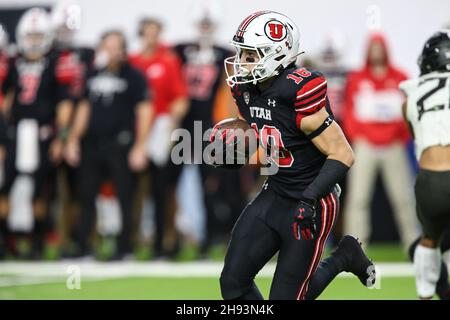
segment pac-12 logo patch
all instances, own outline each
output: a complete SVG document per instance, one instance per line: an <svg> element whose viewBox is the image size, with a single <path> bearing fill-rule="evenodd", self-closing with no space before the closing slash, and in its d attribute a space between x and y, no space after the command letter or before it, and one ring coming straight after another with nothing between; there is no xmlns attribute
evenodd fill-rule
<svg viewBox="0 0 450 320"><path fill-rule="evenodd" d="M267 22L264 29L265 29L265 33L267 37L273 41L281 41L286 37L287 33L287 32L286 28L284 24L277 20L272 20Z"/></svg>
<svg viewBox="0 0 450 320"><path fill-rule="evenodd" d="M250 101L250 96L249 92L244 92L243 96L244 98L245 103L248 105Z"/></svg>

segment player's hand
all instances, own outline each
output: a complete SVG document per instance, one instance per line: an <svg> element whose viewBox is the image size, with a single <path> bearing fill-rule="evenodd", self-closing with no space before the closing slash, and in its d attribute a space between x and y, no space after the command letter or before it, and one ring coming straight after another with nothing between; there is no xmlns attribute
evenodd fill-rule
<svg viewBox="0 0 450 320"><path fill-rule="evenodd" d="M243 163L234 163L236 154L230 154L230 152L234 152L234 149L228 148L227 147L229 144L231 146L237 143L237 138L235 130L230 128L222 128L220 123L214 126L210 134L209 139L210 144L215 144L216 147L212 156L212 158L208 159L207 164L211 165L216 168L220 167L223 168L235 169L240 168L245 164ZM228 157L233 157L230 162L226 161L230 158Z"/></svg>
<svg viewBox="0 0 450 320"><path fill-rule="evenodd" d="M80 142L76 139L69 139L66 144L66 146L64 152L64 157L69 165L73 167L75 167L79 166L81 158L81 153Z"/></svg>
<svg viewBox="0 0 450 320"><path fill-rule="evenodd" d="M60 139L56 138L51 143L49 149L49 157L51 162L57 165L61 162L63 158L64 144Z"/></svg>
<svg viewBox="0 0 450 320"><path fill-rule="evenodd" d="M317 230L316 225L316 212L315 205L313 201L300 201L296 208L293 227L294 236L296 240L311 240L315 238Z"/></svg>
<svg viewBox="0 0 450 320"><path fill-rule="evenodd" d="M210 143L217 142L217 140L221 141L224 145L231 143L234 143L234 138L235 140L236 136L233 129L229 129L225 128L225 129L221 128L220 122L213 127L213 128L210 134L209 139Z"/></svg>
<svg viewBox="0 0 450 320"><path fill-rule="evenodd" d="M145 145L143 144L135 144L131 149L128 155L128 163L131 170L137 172L144 170L146 168L148 161Z"/></svg>

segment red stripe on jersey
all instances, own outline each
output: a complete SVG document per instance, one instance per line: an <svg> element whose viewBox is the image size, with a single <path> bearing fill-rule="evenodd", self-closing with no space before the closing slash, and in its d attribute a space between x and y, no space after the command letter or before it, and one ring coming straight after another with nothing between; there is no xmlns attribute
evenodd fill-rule
<svg viewBox="0 0 450 320"><path fill-rule="evenodd" d="M326 79L322 76L316 78L311 80L302 86L302 88L298 91L297 92L296 101L300 101L303 99L307 98L311 95L313 95L321 90L325 88L326 90L327 83Z"/></svg>
<svg viewBox="0 0 450 320"><path fill-rule="evenodd" d="M313 91L315 92L311 95L308 95L307 98L303 99L302 99L294 104L297 107L305 107L311 104L316 102L321 99L324 98L327 92L327 90L328 89L324 88L318 91Z"/></svg>
<svg viewBox="0 0 450 320"><path fill-rule="evenodd" d="M300 129L301 124L301 120L305 117L311 115L315 113L321 109L326 106L327 102L326 101L326 95L324 98L313 104L307 107L296 109L295 108L296 114L296 124L298 129Z"/></svg>

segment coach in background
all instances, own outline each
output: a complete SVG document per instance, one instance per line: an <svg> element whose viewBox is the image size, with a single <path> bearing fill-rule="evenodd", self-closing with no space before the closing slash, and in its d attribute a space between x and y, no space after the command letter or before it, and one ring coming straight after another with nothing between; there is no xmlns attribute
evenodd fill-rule
<svg viewBox="0 0 450 320"><path fill-rule="evenodd" d="M369 217L371 198L374 192L377 172L380 172L395 215L401 240L405 250L416 237L416 222L414 214L411 172L407 155L406 144L410 138L407 128L403 120L401 109L404 97L397 85L406 79L406 75L393 66L390 60L385 39L381 34L373 34L369 41L366 64L362 69L349 74L345 91L344 117L343 122L345 131L352 144L356 159L355 164L349 172L347 187L346 209L344 217L345 233L359 237L363 243L367 243L370 235L370 221Z"/></svg>
<svg viewBox="0 0 450 320"><path fill-rule="evenodd" d="M91 249L89 238L95 219L96 208L95 201L101 185L105 178L110 177L115 185L120 204L122 216L122 229L118 241L118 247L115 259L125 258L132 253L130 234L131 230L133 197L135 185L135 172L141 171L146 168L147 162L145 144L151 118L151 109L146 81L140 72L129 65L127 61L126 39L120 31L111 30L103 34L96 56L96 68L87 79L85 97L78 105L74 120L73 126L70 132L65 153L68 163L74 166L80 165L80 189L81 215L78 227L79 256L91 255Z"/></svg>
<svg viewBox="0 0 450 320"><path fill-rule="evenodd" d="M160 36L164 26L159 20L146 17L139 22L138 32L141 42L141 50L136 54L130 55L129 59L130 63L144 74L148 85L151 91L154 104L154 120L148 146L150 157L149 163L151 194L154 202L155 212L155 237L153 245L153 257L158 259L169 257L174 258L180 249L180 242L175 224L175 218L176 206L175 193L177 182L183 166L173 164L170 158L170 154L173 143L170 137L173 130L180 127L183 119L189 107L186 84L182 74L180 61L170 48L160 42Z"/></svg>

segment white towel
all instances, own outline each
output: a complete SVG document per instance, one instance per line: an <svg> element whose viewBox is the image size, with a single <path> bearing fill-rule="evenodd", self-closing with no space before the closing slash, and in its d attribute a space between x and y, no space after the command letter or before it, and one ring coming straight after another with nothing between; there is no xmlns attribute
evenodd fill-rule
<svg viewBox="0 0 450 320"><path fill-rule="evenodd" d="M156 118L153 125L150 135L147 142L147 149L149 157L157 166L162 167L166 164L169 158L171 151L172 143L171 139L171 135L173 128L172 121L170 115L161 115Z"/></svg>
<svg viewBox="0 0 450 320"><path fill-rule="evenodd" d="M20 173L33 173L38 168L39 164L39 127L37 121L32 119L24 119L19 122L17 128L17 140L16 145L17 145L15 162L16 168Z"/></svg>

